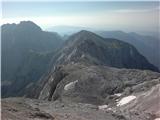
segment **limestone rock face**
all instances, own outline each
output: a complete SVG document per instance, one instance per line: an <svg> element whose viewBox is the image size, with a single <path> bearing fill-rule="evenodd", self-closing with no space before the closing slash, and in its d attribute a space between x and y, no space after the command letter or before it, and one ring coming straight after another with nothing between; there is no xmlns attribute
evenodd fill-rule
<svg viewBox="0 0 160 120"><path fill-rule="evenodd" d="M160 110L159 101L160 97L159 92L160 88L160 84L158 84L153 86L146 91L141 92L133 93L136 98L130 102L121 106L117 106L115 101L114 105L111 102L107 104L97 105L83 103L79 103L70 101L50 101L52 102L47 101L34 99L20 98L12 98L2 99L2 119L5 120L11 119L14 120L35 120L33 119L42 120L94 120L145 120L158 120L160 117ZM123 95L123 92L121 98L116 98L116 102L124 98L129 95ZM112 98L114 98L113 95ZM114 101L114 99L111 100Z"/></svg>
<svg viewBox="0 0 160 120"><path fill-rule="evenodd" d="M97 104L102 104L107 102L111 99L107 96L113 96L118 93L123 93L123 95L129 95L133 93L137 93L142 91L146 91L152 87L160 82L160 74L158 73L145 70L144 71L133 69L121 69L110 67L104 66L88 65L84 65L80 63L76 63L78 64L70 64L59 66L50 77L49 80L44 87L39 98L43 99L56 100L58 100L57 99L66 101L67 100L71 101L88 103ZM44 94L44 93L48 93L49 94Z"/></svg>
<svg viewBox="0 0 160 120"><path fill-rule="evenodd" d="M102 110L98 110L98 106L93 105L89 104L77 103L68 103L64 102L64 103L58 101L52 102L45 101L32 99L16 98L7 98L9 99L4 99L2 102L2 110L3 108L2 115L2 119L5 120L11 119L14 120L98 120L125 120L124 118L120 119L122 118L119 119L119 115L114 114L110 113L106 113L103 111Z"/></svg>
<svg viewBox="0 0 160 120"><path fill-rule="evenodd" d="M54 67L51 70L48 77L43 80L46 82L40 93L39 98L44 100L55 101L57 100L62 101L70 101L74 103L94 104L100 106L108 106L108 108L103 108L104 110L121 113L122 111L125 117L125 112L121 110L121 105L127 106L131 101L139 99L138 95L144 92L150 91L152 87L153 87L160 83L160 73L153 71L158 71L158 69L152 65L132 46L126 43L113 39L105 39L87 31L82 31L73 35L72 35L64 45L63 49L59 50L54 57L52 62ZM118 101L120 104L120 100L128 96L134 96L134 99L130 100L124 104L118 105ZM149 114L149 118L151 117Z"/></svg>
<svg viewBox="0 0 160 120"><path fill-rule="evenodd" d="M120 107L120 109L124 116L126 116L127 119L138 120L138 119L140 120L144 120L146 119L151 120L155 120L160 118L160 84L159 84L152 86L149 90L141 92L135 95L137 96L136 99L129 103L125 105Z"/></svg>

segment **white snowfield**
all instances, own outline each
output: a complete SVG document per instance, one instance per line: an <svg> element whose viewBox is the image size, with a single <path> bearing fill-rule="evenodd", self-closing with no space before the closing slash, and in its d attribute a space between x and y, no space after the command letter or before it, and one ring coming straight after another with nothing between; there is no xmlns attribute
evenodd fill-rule
<svg viewBox="0 0 160 120"><path fill-rule="evenodd" d="M136 96L132 95L125 97L121 99L121 100L117 102L117 106L121 106L126 104L132 101L132 100L136 99Z"/></svg>
<svg viewBox="0 0 160 120"><path fill-rule="evenodd" d="M65 84L64 90L69 90L74 88L76 83L79 81L77 80L72 82L71 82L66 85Z"/></svg>
<svg viewBox="0 0 160 120"><path fill-rule="evenodd" d="M160 120L160 118L155 118L157 119L153 119L156 120Z"/></svg>

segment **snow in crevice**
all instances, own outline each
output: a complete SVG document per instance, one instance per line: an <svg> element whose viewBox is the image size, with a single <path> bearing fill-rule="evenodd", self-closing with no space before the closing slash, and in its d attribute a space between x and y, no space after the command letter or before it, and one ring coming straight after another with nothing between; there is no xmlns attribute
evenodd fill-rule
<svg viewBox="0 0 160 120"><path fill-rule="evenodd" d="M64 90L69 90L74 88L76 83L78 82L78 80L74 80L76 81L71 82L66 85L65 84Z"/></svg>
<svg viewBox="0 0 160 120"><path fill-rule="evenodd" d="M102 105L98 106L99 111L100 110L107 111L117 112L116 111L115 109L110 107L107 105Z"/></svg>
<svg viewBox="0 0 160 120"><path fill-rule="evenodd" d="M121 106L126 104L134 100L135 98L136 100L136 96L132 95L125 97L121 99L121 100L117 102L117 106Z"/></svg>
<svg viewBox="0 0 160 120"><path fill-rule="evenodd" d="M56 60L58 61L64 58L65 55L64 54L60 54L62 55Z"/></svg>
<svg viewBox="0 0 160 120"><path fill-rule="evenodd" d="M53 76L51 76L50 81L51 82L53 82L54 79Z"/></svg>
<svg viewBox="0 0 160 120"><path fill-rule="evenodd" d="M119 93L114 94L115 96L119 97L123 94Z"/></svg>
<svg viewBox="0 0 160 120"><path fill-rule="evenodd" d="M108 108L108 105L102 105L97 107L99 108L97 109L104 110Z"/></svg>
<svg viewBox="0 0 160 120"><path fill-rule="evenodd" d="M86 56L83 54L82 53L81 58L84 58Z"/></svg>
<svg viewBox="0 0 160 120"><path fill-rule="evenodd" d="M76 48L68 55L67 60L70 60L72 56L74 56L76 54L77 50L77 48Z"/></svg>

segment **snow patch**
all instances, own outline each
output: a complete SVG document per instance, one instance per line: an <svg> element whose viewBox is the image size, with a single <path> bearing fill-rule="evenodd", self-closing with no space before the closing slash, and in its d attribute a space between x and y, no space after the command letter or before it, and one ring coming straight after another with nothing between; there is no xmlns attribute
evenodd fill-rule
<svg viewBox="0 0 160 120"><path fill-rule="evenodd" d="M77 48L76 48L68 55L67 60L70 60L72 56L76 54L77 50Z"/></svg>
<svg viewBox="0 0 160 120"><path fill-rule="evenodd" d="M115 96L119 97L123 94L119 93L114 94Z"/></svg>
<svg viewBox="0 0 160 120"><path fill-rule="evenodd" d="M107 105L100 105L102 106L98 106L99 111L100 110L107 111L111 111L115 113L117 111Z"/></svg>
<svg viewBox="0 0 160 120"><path fill-rule="evenodd" d="M65 55L63 54L58 58L57 62L58 61L64 58Z"/></svg>
<svg viewBox="0 0 160 120"><path fill-rule="evenodd" d="M117 102L120 100L118 99L114 100Z"/></svg>
<svg viewBox="0 0 160 120"><path fill-rule="evenodd" d="M79 81L77 80L75 81L68 83L70 84L65 85L64 90L69 90L74 88L76 83Z"/></svg>
<svg viewBox="0 0 160 120"><path fill-rule="evenodd" d="M136 99L136 96L130 95L132 96L128 96L123 98L118 102L117 101L117 106L121 106L126 104L130 102L135 99Z"/></svg>
<svg viewBox="0 0 160 120"><path fill-rule="evenodd" d="M51 75L50 81L53 82L53 80L54 80L52 76Z"/></svg>
<svg viewBox="0 0 160 120"><path fill-rule="evenodd" d="M112 111L112 108L107 108L108 111Z"/></svg>
<svg viewBox="0 0 160 120"><path fill-rule="evenodd" d="M97 107L99 108L97 109L104 110L108 108L108 105L102 105Z"/></svg>
<svg viewBox="0 0 160 120"><path fill-rule="evenodd" d="M81 58L84 58L86 56L83 54L82 53Z"/></svg>
<svg viewBox="0 0 160 120"><path fill-rule="evenodd" d="M160 118L155 118L157 119L153 119L156 120L160 120Z"/></svg>

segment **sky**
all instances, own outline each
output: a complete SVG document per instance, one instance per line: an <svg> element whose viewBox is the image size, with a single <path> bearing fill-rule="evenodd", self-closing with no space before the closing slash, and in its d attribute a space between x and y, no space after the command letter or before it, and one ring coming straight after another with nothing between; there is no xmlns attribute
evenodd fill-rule
<svg viewBox="0 0 160 120"><path fill-rule="evenodd" d="M91 1L85 2L86 1L72 2L64 2L66 1L58 2L59 1L55 2L50 1L44 2L35 2L31 1L27 2L20 2L5 1L7 2L2 2L2 18L0 23L2 24L9 23L19 23L20 21L27 20L31 20L43 28L41 29L45 29L52 26L62 25L69 26L78 26L98 29L105 30L113 30L136 31L148 31L157 32L160 27L159 24L159 20L160 8L159 3L158 1L152 2L147 2L145 1L141 2L137 1L133 2L111 2L103 1L99 2L95 1Z"/></svg>

